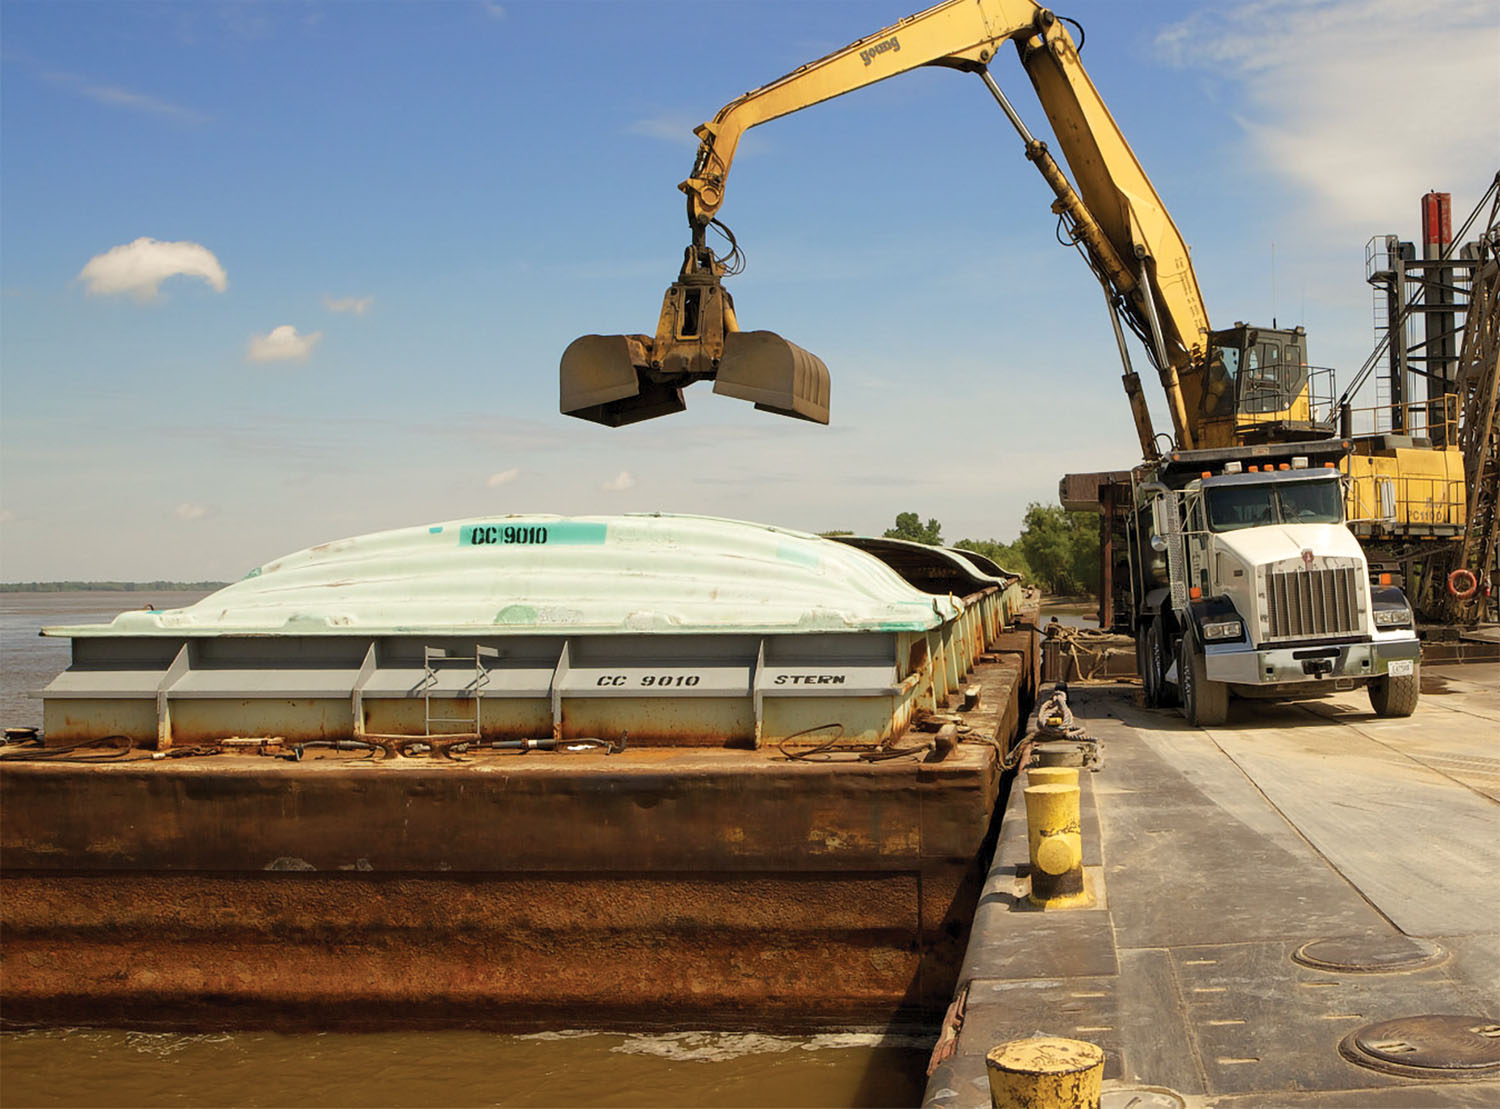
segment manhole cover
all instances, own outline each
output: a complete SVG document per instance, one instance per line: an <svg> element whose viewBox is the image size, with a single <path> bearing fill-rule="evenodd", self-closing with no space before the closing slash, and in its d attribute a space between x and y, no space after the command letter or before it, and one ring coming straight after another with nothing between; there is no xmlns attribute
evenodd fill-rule
<svg viewBox="0 0 1500 1109"><path fill-rule="evenodd" d="M1401 1018L1366 1026L1349 1034L1339 1045L1341 1053L1352 1062L1389 1073L1410 1076L1478 1077L1500 1072L1500 1022L1481 1017L1448 1015L1424 1015Z"/></svg>
<svg viewBox="0 0 1500 1109"><path fill-rule="evenodd" d="M1104 1090L1100 1102L1100 1109L1185 1109L1187 1102L1181 1095L1170 1089L1154 1086L1122 1086Z"/></svg>
<svg viewBox="0 0 1500 1109"><path fill-rule="evenodd" d="M1328 938L1311 941L1297 950L1292 957L1294 961L1313 968L1350 973L1386 973L1411 970L1434 965L1446 958L1446 953L1438 944L1397 934L1392 936Z"/></svg>

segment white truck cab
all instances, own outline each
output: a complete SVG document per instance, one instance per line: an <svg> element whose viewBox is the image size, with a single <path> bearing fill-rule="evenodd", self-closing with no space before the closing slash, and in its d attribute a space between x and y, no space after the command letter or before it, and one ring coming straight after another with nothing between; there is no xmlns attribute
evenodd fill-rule
<svg viewBox="0 0 1500 1109"><path fill-rule="evenodd" d="M1160 705L1180 700L1188 720L1199 725L1224 723L1229 696L1297 698L1366 685L1376 713L1401 717L1412 713L1418 696L1420 648L1410 607L1399 588L1371 579L1366 558L1344 521L1341 475L1330 460L1336 442L1256 449L1252 461L1232 456L1235 450L1180 452L1133 474L1135 512L1131 521L1132 595L1138 654L1148 703Z"/></svg>

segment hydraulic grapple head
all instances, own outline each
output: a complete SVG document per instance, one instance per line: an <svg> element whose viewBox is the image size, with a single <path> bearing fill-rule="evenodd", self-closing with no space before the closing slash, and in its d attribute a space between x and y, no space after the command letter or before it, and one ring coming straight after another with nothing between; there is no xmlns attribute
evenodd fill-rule
<svg viewBox="0 0 1500 1109"><path fill-rule="evenodd" d="M714 392L754 402L757 408L824 424L828 424L829 374L822 360L770 331L739 332L730 295L722 286L723 268L705 247L689 247L678 280L666 291L655 335L586 335L569 344L560 363L560 406L562 413L615 427L684 410L681 388L695 381L714 380Z"/></svg>

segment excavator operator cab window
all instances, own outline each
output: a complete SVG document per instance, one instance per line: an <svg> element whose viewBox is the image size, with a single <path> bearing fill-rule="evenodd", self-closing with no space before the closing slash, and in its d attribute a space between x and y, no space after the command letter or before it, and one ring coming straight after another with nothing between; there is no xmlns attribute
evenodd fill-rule
<svg viewBox="0 0 1500 1109"><path fill-rule="evenodd" d="M1202 406L1205 416L1228 417L1233 415L1240 362L1240 351L1238 347L1215 343L1210 348L1210 355L1207 366L1206 386L1203 393Z"/></svg>
<svg viewBox="0 0 1500 1109"><path fill-rule="evenodd" d="M1244 372L1240 377L1241 410L1254 413L1276 412L1287 407L1285 394L1287 386L1281 344L1275 341L1261 340L1247 346Z"/></svg>

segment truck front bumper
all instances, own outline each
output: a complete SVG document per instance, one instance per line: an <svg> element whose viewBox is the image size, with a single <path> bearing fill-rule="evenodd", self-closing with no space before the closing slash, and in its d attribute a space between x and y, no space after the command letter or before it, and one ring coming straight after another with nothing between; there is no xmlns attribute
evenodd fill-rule
<svg viewBox="0 0 1500 1109"><path fill-rule="evenodd" d="M1239 644L1207 647L1205 651L1206 675L1209 680L1251 685L1274 685L1294 683L1314 683L1331 679L1371 678L1386 675L1392 662L1414 662L1420 658L1420 642L1414 637L1361 642L1255 649ZM1398 665L1398 672L1406 668Z"/></svg>

